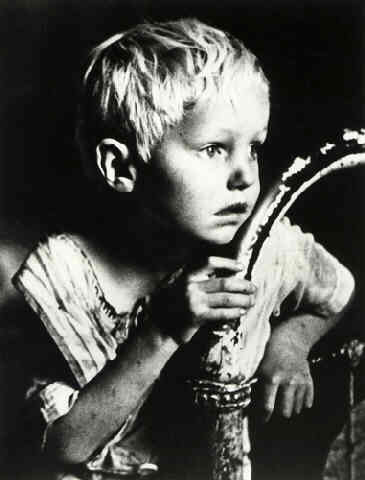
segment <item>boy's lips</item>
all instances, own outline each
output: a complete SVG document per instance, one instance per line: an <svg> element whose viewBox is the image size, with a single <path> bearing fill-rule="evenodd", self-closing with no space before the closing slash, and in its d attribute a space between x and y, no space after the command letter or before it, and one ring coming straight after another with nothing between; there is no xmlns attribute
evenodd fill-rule
<svg viewBox="0 0 365 480"><path fill-rule="evenodd" d="M215 213L215 215L219 216L230 215L236 215L243 214L247 213L249 209L247 204L239 202L240 203L235 203L230 205Z"/></svg>

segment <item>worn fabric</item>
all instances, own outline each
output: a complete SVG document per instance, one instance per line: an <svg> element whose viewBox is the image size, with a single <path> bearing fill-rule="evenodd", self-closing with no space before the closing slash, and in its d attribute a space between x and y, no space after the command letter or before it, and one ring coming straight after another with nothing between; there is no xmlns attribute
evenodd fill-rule
<svg viewBox="0 0 365 480"><path fill-rule="evenodd" d="M70 236L62 234L47 237L28 257L14 278L14 284L24 295L26 300L39 316L50 335L62 353L75 378L77 386L68 386L56 379L39 389L33 388L29 397L37 396L45 422L48 426L59 417L66 414L77 400L78 392L118 354L118 348L128 337L135 324L134 320L135 312L116 312L105 297L89 259ZM279 315L304 309L309 312L326 316L338 313L348 301L353 289L353 279L349 272L308 234L303 234L300 229L285 219L275 227L264 244L252 275L253 282L257 285L259 293L255 306L245 316L245 336L236 367L247 380L253 376L263 356L271 327L270 320L279 321ZM171 418L165 407L168 403L173 388L158 386L151 394L151 402L148 394L127 419L115 436L88 461L87 468L93 471L107 471L123 475L153 473L158 467L158 442L152 442L151 429L162 424L166 425ZM169 368L166 376L175 377L174 369ZM182 401L183 396L176 393L174 403ZM185 429L184 419L175 423ZM184 366L184 349L180 349L183 361L179 364ZM163 394L158 397L159 388ZM167 430L159 437L167 435Z"/></svg>

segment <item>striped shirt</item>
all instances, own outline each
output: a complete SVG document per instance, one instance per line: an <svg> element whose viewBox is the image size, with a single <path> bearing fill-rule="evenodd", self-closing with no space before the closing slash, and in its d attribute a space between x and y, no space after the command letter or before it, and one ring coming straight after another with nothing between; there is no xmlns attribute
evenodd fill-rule
<svg viewBox="0 0 365 480"><path fill-rule="evenodd" d="M28 396L40 400L36 403L41 410L46 426L41 443L45 444L47 428L58 418L67 414L77 400L78 392L100 372L108 362L116 358L118 348L128 337L133 326L133 312L117 312L105 297L90 260L75 241L68 234L57 234L49 237L38 245L29 255L14 278L14 284L23 294L27 302L39 316L72 371L77 387L69 385L60 380L37 379ZM287 218L277 224L264 244L252 274L252 281L257 285L259 294L254 306L245 316L245 334L236 368L243 377L252 378L262 358L271 330L271 320L278 321L282 310L288 313L301 309L325 316L329 316L340 312L349 300L354 287L353 278L347 269L314 240L312 235L303 233L299 227L291 225ZM153 402L160 408L147 410L154 419L151 423L141 407L149 400L149 392L116 433L87 463L86 467L93 471L107 471L117 475L153 473L158 467L158 458L162 453L149 440L152 436L147 430L161 422L166 422L166 411L163 407L164 402ZM189 346L176 353L182 357L180 364L184 365L184 355L189 358ZM179 378L178 372L171 375Z"/></svg>

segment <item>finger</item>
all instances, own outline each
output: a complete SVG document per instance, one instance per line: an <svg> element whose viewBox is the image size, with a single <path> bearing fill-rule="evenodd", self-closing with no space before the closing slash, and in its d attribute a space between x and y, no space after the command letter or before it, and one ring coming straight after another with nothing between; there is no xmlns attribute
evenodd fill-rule
<svg viewBox="0 0 365 480"><path fill-rule="evenodd" d="M238 273L238 272L242 272L244 268L244 265L240 262L234 259L227 258L223 257L211 256L209 257L208 258L207 266L206 268L211 270L213 272L217 269L223 269Z"/></svg>
<svg viewBox="0 0 365 480"><path fill-rule="evenodd" d="M313 382L311 381L307 386L304 398L304 406L307 408L312 408L314 400L314 391Z"/></svg>
<svg viewBox="0 0 365 480"><path fill-rule="evenodd" d="M247 312L246 310L241 308L216 308L212 309L209 309L205 312L200 315L200 319L204 321L223 322L221 323L227 322L234 321L238 319Z"/></svg>
<svg viewBox="0 0 365 480"><path fill-rule="evenodd" d="M305 385L298 385L296 389L294 403L294 410L296 414L300 414L304 406L304 400L306 392L307 386Z"/></svg>
<svg viewBox="0 0 365 480"><path fill-rule="evenodd" d="M296 388L296 384L292 383L287 383L282 385L279 391L279 400L278 402L279 410L284 417L289 418L291 417L293 411L294 405Z"/></svg>
<svg viewBox="0 0 365 480"><path fill-rule="evenodd" d="M226 258L216 257L209 257L206 264L202 267L194 270L190 272L187 276L190 281L203 281L209 278L218 272L223 270L231 272L235 274L242 272L244 266L235 260Z"/></svg>
<svg viewBox="0 0 365 480"><path fill-rule="evenodd" d="M264 412L263 419L265 422L269 421L271 417L274 410L275 405L279 386L279 380L274 378L267 381L261 386L262 394L262 405Z"/></svg>
<svg viewBox="0 0 365 480"><path fill-rule="evenodd" d="M239 307L247 310L251 308L255 303L255 299L254 295L248 295L237 293L210 293L207 297L208 306L214 308L218 307L222 308L226 307L227 308Z"/></svg>
<svg viewBox="0 0 365 480"><path fill-rule="evenodd" d="M193 282L197 282L202 283L208 280L211 274L211 271L205 267L204 267L188 274L186 278L187 278L188 281Z"/></svg>
<svg viewBox="0 0 365 480"><path fill-rule="evenodd" d="M228 277L212 278L201 283L201 287L208 293L221 292L235 292L253 294L257 293L257 287L251 282L245 279L240 278L236 276L232 276Z"/></svg>

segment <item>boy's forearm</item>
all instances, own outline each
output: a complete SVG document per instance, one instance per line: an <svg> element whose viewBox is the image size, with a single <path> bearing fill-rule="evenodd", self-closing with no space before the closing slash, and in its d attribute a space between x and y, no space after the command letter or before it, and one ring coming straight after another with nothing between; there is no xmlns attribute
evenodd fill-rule
<svg viewBox="0 0 365 480"><path fill-rule="evenodd" d="M280 340L286 343L290 343L308 354L313 346L330 330L338 323L340 317L338 315L326 319L322 317L302 313L291 317L273 329L270 341L276 341Z"/></svg>
<svg viewBox="0 0 365 480"><path fill-rule="evenodd" d="M355 292L352 292L350 299L344 307L339 313L329 316L321 316L317 314L302 312L296 313L277 325L272 332L272 338L281 339L292 343L303 350L309 353L311 349L324 335L335 327L344 315L352 301Z"/></svg>
<svg viewBox="0 0 365 480"><path fill-rule="evenodd" d="M136 337L127 344L115 361L111 362L94 380L81 391L77 401L68 414L55 422L48 432L47 438L46 453L65 463L80 463L87 460L94 451L111 437L123 424L128 417L138 406L143 396L158 377L163 367L177 348L177 344L170 337L164 336L152 323L144 326Z"/></svg>
<svg viewBox="0 0 365 480"><path fill-rule="evenodd" d="M327 317L302 312L293 315L282 322L273 329L268 343L266 347L264 356L258 370L258 374L260 378L259 389L261 393L256 399L258 410L262 409L264 419L268 420L275 409L286 417L290 417L294 411L299 414L303 408L310 408L313 403L314 393L313 382L309 368L308 357L310 351L320 338L335 326L343 315L345 308L340 313Z"/></svg>

